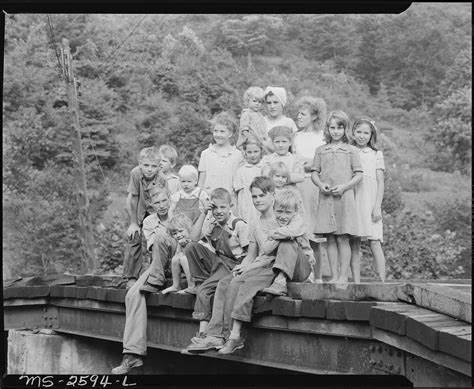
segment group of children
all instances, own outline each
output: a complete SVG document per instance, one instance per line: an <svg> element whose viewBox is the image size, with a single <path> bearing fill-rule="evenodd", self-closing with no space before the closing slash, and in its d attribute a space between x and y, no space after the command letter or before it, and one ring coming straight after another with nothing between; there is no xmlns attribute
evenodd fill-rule
<svg viewBox="0 0 474 389"><path fill-rule="evenodd" d="M201 153L198 169L190 165L182 166L177 175L172 171L177 161L177 151L170 146L151 147L141 150L138 166L132 170L128 192L127 207L132 221L127 232L131 242L124 261L124 276L128 279L127 316L124 337L124 357L121 364L112 372L122 374L143 363L141 359L146 353L146 293L191 293L197 295L193 317L199 321L199 330L185 352L201 352L216 348L220 354L229 354L243 347L241 333L242 323L250 321L254 297L259 292L285 296L288 281L305 282L323 282L316 266L318 256L314 243L322 236L326 238L331 277L328 282L347 283L350 267L354 283L360 283L360 240L368 240L374 256L375 269L383 283L385 276L385 261L381 247L382 237L381 204L383 196L383 154L377 147L377 129L371 118L361 117L354 122L351 129L348 116L342 111L332 111L324 118L325 108L317 111L311 109L317 99L308 97L299 100L298 128L293 120L282 113L288 99L283 87L250 88L246 91L239 125L235 116L229 112L221 112L212 119L211 126L214 143ZM315 149L313 160L297 152L303 148L302 139L315 139L301 136L305 127L326 142ZM144 273L141 252L142 230L152 259L149 267ZM131 332L136 322L140 322L140 331ZM165 289L166 279L172 276L172 285ZM235 133L239 135L236 144L230 142ZM261 113L264 102L268 114ZM325 124L316 129L315 123Z"/></svg>

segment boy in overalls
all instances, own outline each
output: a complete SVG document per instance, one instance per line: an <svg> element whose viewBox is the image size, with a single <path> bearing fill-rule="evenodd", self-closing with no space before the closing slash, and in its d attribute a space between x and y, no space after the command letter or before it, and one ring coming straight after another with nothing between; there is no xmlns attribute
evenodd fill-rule
<svg viewBox="0 0 474 389"><path fill-rule="evenodd" d="M192 230L191 241L186 247L185 252L188 260L191 275L198 286L192 289L188 288L183 292L196 293L196 300L193 314L193 318L200 320L199 335L204 333L212 314L212 300L219 280L230 274L232 270L246 255L249 242L248 235L248 226L243 220L234 216L231 211L232 204L230 192L222 188L217 188L211 194L211 200L206 206L206 212L200 214ZM203 244L197 242L202 237L207 242Z"/></svg>
<svg viewBox="0 0 474 389"><path fill-rule="evenodd" d="M198 171L193 165L183 165L178 173L181 189L171 197L170 215L181 213L185 214L192 221L193 225L197 220L201 212L205 211L205 205L209 202L209 198L206 192L197 187L198 177Z"/></svg>

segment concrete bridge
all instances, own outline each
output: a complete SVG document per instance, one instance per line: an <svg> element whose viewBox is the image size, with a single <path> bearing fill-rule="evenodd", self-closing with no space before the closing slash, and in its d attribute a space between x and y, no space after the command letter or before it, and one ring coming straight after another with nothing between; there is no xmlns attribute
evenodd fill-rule
<svg viewBox="0 0 474 389"><path fill-rule="evenodd" d="M148 355L144 367L135 374L231 374L281 371L319 375L393 375L405 377L413 386L448 387L472 387L471 358L471 280L448 280L444 281L403 281L352 285L289 283L289 297L256 296L253 320L245 329L246 347L229 356L221 356L214 351L194 357L180 353L197 331L198 323L191 316L195 296L175 294L152 294L147 297L148 313ZM4 326L8 334L8 374L109 374L112 367L120 363L122 338L125 319L124 300L126 292L119 277L57 275L4 282Z"/></svg>

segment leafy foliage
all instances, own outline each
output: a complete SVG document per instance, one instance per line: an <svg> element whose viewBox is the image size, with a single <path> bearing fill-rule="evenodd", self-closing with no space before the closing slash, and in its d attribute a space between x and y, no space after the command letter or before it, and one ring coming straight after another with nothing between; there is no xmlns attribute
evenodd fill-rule
<svg viewBox="0 0 474 389"><path fill-rule="evenodd" d="M295 119L294 100L306 94L325 98L329 109L344 109L352 118L362 114L372 116L382 130L381 144L386 162L385 196L382 206L392 226L387 240L388 254L402 253L402 265L412 273L420 266L423 274L439 275L447 271L426 258L436 253L412 247L413 251L398 247L412 236L402 223L412 223L409 215L402 216L405 198L402 190L410 187L418 193L437 189L416 171L407 175L400 167L408 162L447 171L459 170L464 174L470 174L471 122L471 5L414 4L401 15L311 15L307 14L271 15L127 15L97 14L51 15L52 31L46 15L22 14L6 17L3 110L4 127L3 144L4 207L7 217L9 263L16 263L21 274L76 268L79 245L71 146L73 130L64 84L58 71L57 51L63 38L69 38L78 85L79 116L93 219L98 224L109 201L108 191L124 191L129 170L136 164L136 156L142 147L167 143L177 147L180 163L197 164L200 153L212 141L208 120L217 112L224 109L240 114L242 93L250 86L283 85L287 90L289 99L285 114ZM121 262L124 224L115 221L96 234L96 252L102 259L102 270L109 270ZM463 248L457 257L464 258L468 252L459 229L454 230L455 238L444 230L428 230L417 215L412 224L415 240L435 247L438 241L446 245L438 249L448 258L455 258L454 241ZM458 205L446 205L447 213L435 217L454 225L461 215L466 199L460 199ZM422 234L426 233L442 237L429 242ZM31 234L30 244L25 249L20 242ZM407 267L409 254L414 258L413 268ZM402 274L392 264L394 277ZM428 261L426 266L417 264L419 258Z"/></svg>

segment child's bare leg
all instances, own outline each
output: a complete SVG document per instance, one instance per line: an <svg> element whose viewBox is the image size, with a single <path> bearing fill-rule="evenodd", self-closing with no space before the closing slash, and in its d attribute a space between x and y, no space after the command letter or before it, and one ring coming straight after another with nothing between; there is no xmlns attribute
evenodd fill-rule
<svg viewBox="0 0 474 389"><path fill-rule="evenodd" d="M200 321L199 326L199 332L201 333L205 333L207 329L208 325L209 322L204 320L202 321Z"/></svg>
<svg viewBox="0 0 474 389"><path fill-rule="evenodd" d="M311 248L313 249L314 256L316 261L315 265L312 266L312 272L314 277L314 281L317 282L322 282L322 255L321 244L313 241L310 241Z"/></svg>
<svg viewBox="0 0 474 389"><path fill-rule="evenodd" d="M180 264L185 274L187 282L187 287L189 288L193 288L195 287L195 283L192 277L190 272L188 260L187 260L186 256L182 256L180 259Z"/></svg>
<svg viewBox="0 0 474 389"><path fill-rule="evenodd" d="M180 261L179 257L175 256L174 256L171 261L172 280L173 282L171 286L167 288L162 291L162 294L166 294L171 292L175 292L180 290L180 276L181 270Z"/></svg>
<svg viewBox="0 0 474 389"><path fill-rule="evenodd" d="M382 243L378 240L370 240L370 247L373 255L374 263L375 268L382 282L385 282L385 258L381 244Z"/></svg>
<svg viewBox="0 0 474 389"><path fill-rule="evenodd" d="M331 274L331 279L327 282L334 282L338 279L339 275L339 264L338 257L339 253L338 251L338 247L335 235L328 235L327 238L328 253L328 257Z"/></svg>
<svg viewBox="0 0 474 389"><path fill-rule="evenodd" d="M337 244L339 252L341 267L340 274L337 282L347 283L351 257L351 250L349 242L349 236L344 234L337 236Z"/></svg>
<svg viewBox="0 0 474 389"><path fill-rule="evenodd" d="M360 261L361 257L360 248L361 241L359 237L354 237L350 239L351 255L350 264L354 283L359 284L360 282Z"/></svg>

